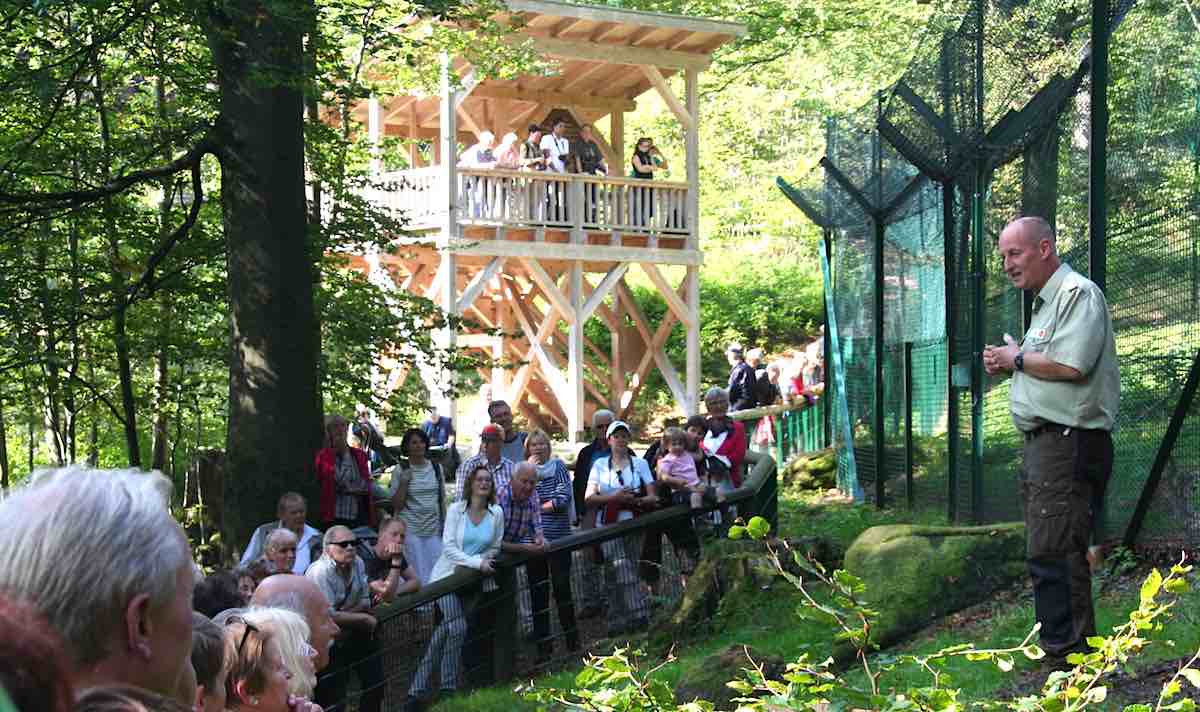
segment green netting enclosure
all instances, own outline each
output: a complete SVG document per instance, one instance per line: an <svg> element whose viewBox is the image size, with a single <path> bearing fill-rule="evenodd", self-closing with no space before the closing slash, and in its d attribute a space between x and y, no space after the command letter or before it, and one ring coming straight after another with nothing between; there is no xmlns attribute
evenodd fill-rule
<svg viewBox="0 0 1200 712"><path fill-rule="evenodd" d="M1115 437L1117 455L1105 515L1105 537L1122 537L1136 517L1142 536L1168 543L1200 544L1200 406L1194 396L1200 350L1200 11L1183 0L1153 1L1117 0L1093 19L1094 3L1063 0L957 0L932 19L912 63L898 81L855 112L826 119L826 151L817 170L793 183L778 181L788 198L825 232L828 276L827 305L841 359L843 390L831 378L832 431L839 455L844 488L879 504L943 510L949 520L983 522L1020 519L1017 483L1021 442L1008 414L1008 380L987 377L980 362L983 346L1023 335L1031 298L1011 287L995 249L1000 230L1017 215L1040 215L1054 225L1062 258L1105 288L1113 315L1122 375L1122 397Z"/></svg>

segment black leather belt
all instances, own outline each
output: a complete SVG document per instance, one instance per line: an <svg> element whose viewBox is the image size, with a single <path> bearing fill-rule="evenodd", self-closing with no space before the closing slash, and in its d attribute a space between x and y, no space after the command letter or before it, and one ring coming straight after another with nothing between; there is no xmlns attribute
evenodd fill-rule
<svg viewBox="0 0 1200 712"><path fill-rule="evenodd" d="M1073 427L1050 422L1047 422L1037 427L1032 430L1023 432L1025 442L1028 442L1048 433L1056 432L1064 434L1073 429Z"/></svg>

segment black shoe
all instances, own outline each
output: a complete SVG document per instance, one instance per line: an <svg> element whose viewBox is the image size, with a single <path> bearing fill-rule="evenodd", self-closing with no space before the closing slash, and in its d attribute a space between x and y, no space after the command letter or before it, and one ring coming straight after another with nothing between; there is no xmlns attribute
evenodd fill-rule
<svg viewBox="0 0 1200 712"><path fill-rule="evenodd" d="M587 605L578 613L578 618L582 620L597 617L602 613L602 608L598 605Z"/></svg>

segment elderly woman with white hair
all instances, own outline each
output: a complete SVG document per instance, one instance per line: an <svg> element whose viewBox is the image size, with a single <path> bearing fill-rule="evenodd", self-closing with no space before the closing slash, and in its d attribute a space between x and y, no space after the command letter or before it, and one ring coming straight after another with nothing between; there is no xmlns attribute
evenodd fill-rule
<svg viewBox="0 0 1200 712"><path fill-rule="evenodd" d="M725 388L713 387L705 393L705 403L708 416L706 423L707 427L702 443L705 450L716 457L729 468L730 477L722 487L727 487L727 492L740 487L742 482L742 469L748 443L743 424L730 418L728 414L730 406L729 393Z"/></svg>
<svg viewBox="0 0 1200 712"><path fill-rule="evenodd" d="M0 588L9 596L26 601L42 613L51 627L60 635L69 654L70 675L77 689L113 685L132 685L175 697L191 671L193 563L186 536L169 511L171 484L163 475L132 470L108 471L72 467L34 474L28 485L16 489L0 503Z"/></svg>
<svg viewBox="0 0 1200 712"><path fill-rule="evenodd" d="M245 621L271 635L279 644L281 661L290 674L287 692L296 697L311 697L316 686L317 678L315 663L317 652L310 642L310 630L308 624L300 614L284 608L266 607L252 607L237 614Z"/></svg>

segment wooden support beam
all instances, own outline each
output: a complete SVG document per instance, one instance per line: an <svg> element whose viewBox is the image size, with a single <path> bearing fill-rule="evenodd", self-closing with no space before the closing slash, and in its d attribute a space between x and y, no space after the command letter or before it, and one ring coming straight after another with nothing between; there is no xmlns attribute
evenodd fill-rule
<svg viewBox="0 0 1200 712"><path fill-rule="evenodd" d="M545 319L539 329L534 330L526 312L529 307L517 299L510 289L508 296L510 301L514 306L514 313L523 332L530 343L529 353L535 358L544 377L548 379L553 390L558 394L565 394L568 390L568 385L557 365L544 348L542 342L546 337L542 330L553 326L556 319L556 314L554 309L549 310ZM528 374L524 380L528 382Z"/></svg>
<svg viewBox="0 0 1200 712"><path fill-rule="evenodd" d="M634 376L635 382L631 389L625 390L620 394L620 410L617 411L622 419L626 417L638 393L644 385L651 361L657 362L662 348L670 334L676 320L674 314L668 311L665 315L654 334L650 335L644 323L639 323L636 318L632 319L638 328L638 332L646 346L638 365L634 370ZM618 288L618 292L627 306L632 300L632 295L623 283Z"/></svg>
<svg viewBox="0 0 1200 712"><path fill-rule="evenodd" d="M411 292L415 282L422 274L426 269L426 263L420 262L415 265L408 275L399 286L400 291Z"/></svg>
<svg viewBox="0 0 1200 712"><path fill-rule="evenodd" d="M561 291L547 272L535 258L521 258L520 262L524 265L531 277L545 296L569 324L574 323L575 314L571 307L569 298Z"/></svg>
<svg viewBox="0 0 1200 712"><path fill-rule="evenodd" d="M505 4L511 12L517 13L553 15L559 17L574 17L599 23L608 22L626 24L637 22L636 15L626 10L594 4L575 4L559 2L544 2L540 0L506 0ZM737 37L746 34L746 27L740 24L726 21L678 16L654 16L655 27L686 29L690 31Z"/></svg>
<svg viewBox="0 0 1200 712"><path fill-rule="evenodd" d="M701 71L707 69L711 63L711 57L706 55L660 49L636 47L625 45L600 43L577 40L567 40L544 37L536 37L520 36L519 41L531 40L534 47L550 57L565 59L577 59L635 66L653 66L679 70L691 68Z"/></svg>
<svg viewBox="0 0 1200 712"><path fill-rule="evenodd" d="M643 65L639 67L652 84L679 121L686 131L694 128L696 124L695 119L684 105L674 93L657 67Z"/></svg>
<svg viewBox="0 0 1200 712"><path fill-rule="evenodd" d="M559 243L552 246L552 258L556 260L582 260L588 262L629 262L686 265L700 265L703 261L703 255L699 250L629 247L617 247L604 245ZM473 239L469 240L460 239L453 242L450 248L460 255L501 256L525 259L546 259L550 250L545 243Z"/></svg>
<svg viewBox="0 0 1200 712"><path fill-rule="evenodd" d="M584 21L580 18L564 18L550 28L548 34L552 37L557 38L572 27Z"/></svg>
<svg viewBox="0 0 1200 712"><path fill-rule="evenodd" d="M616 413L621 406L621 398L626 389L626 382L622 355L624 324L620 297L613 300L612 314L613 320L610 326L611 359L610 366L610 398L608 404L609 409Z"/></svg>
<svg viewBox="0 0 1200 712"><path fill-rule="evenodd" d="M686 410L689 399L677 371L664 352L662 347L670 330L668 327L663 334L663 325L674 323L675 317L673 312L670 319L664 319L657 332L652 335L649 330L648 321L625 283L621 282L618 287L619 293L624 301L630 316L643 339L648 344L648 353L654 360L672 393L682 408Z"/></svg>
<svg viewBox="0 0 1200 712"><path fill-rule="evenodd" d="M688 266L685 280L688 311L691 318L691 325L686 327L686 385L690 400L686 405L686 411L689 416L699 413L699 404L702 397L700 393L701 369L700 325L699 268Z"/></svg>
<svg viewBox="0 0 1200 712"><path fill-rule="evenodd" d="M570 388L568 399L568 437L571 442L577 442L583 438L585 428L584 419L585 391L584 362L586 358L583 343L583 331L586 320L583 315L584 300L583 289L583 261L576 261L572 263L569 275L569 292L572 318L569 323L568 338L568 376L567 381Z"/></svg>
<svg viewBox="0 0 1200 712"><path fill-rule="evenodd" d="M503 266L505 261L504 257L493 257L484 268L475 274L471 281L465 288L459 300L458 307L460 313L473 304L478 297Z"/></svg>
<svg viewBox="0 0 1200 712"><path fill-rule="evenodd" d="M549 432L551 429L546 421L538 411L528 404L523 400L516 402L516 407L526 419L545 432Z"/></svg>
<svg viewBox="0 0 1200 712"><path fill-rule="evenodd" d="M564 76L563 81L556 89L557 92L568 93L575 87L585 82L599 73L613 69L613 65L602 63L595 63L571 76Z"/></svg>
<svg viewBox="0 0 1200 712"><path fill-rule="evenodd" d="M582 108L606 111L636 111L636 101L621 97L610 97L554 90L530 89L518 87L496 86L487 85L477 88L472 96L562 106L577 106Z"/></svg>
<svg viewBox="0 0 1200 712"><path fill-rule="evenodd" d="M642 269L659 291L670 309L685 326L691 326L694 322L686 304L677 291L672 287L654 264L640 264Z"/></svg>
<svg viewBox="0 0 1200 712"><path fill-rule="evenodd" d="M614 165L610 165L610 174L620 176L626 175L625 154L624 117L623 112L615 112L610 117L611 134L610 139L614 154Z"/></svg>
<svg viewBox="0 0 1200 712"><path fill-rule="evenodd" d="M596 310L617 283L623 278L629 267L629 263L620 263L611 269L594 289L583 305L579 317L580 321L585 323ZM650 269L655 269L652 265Z"/></svg>

